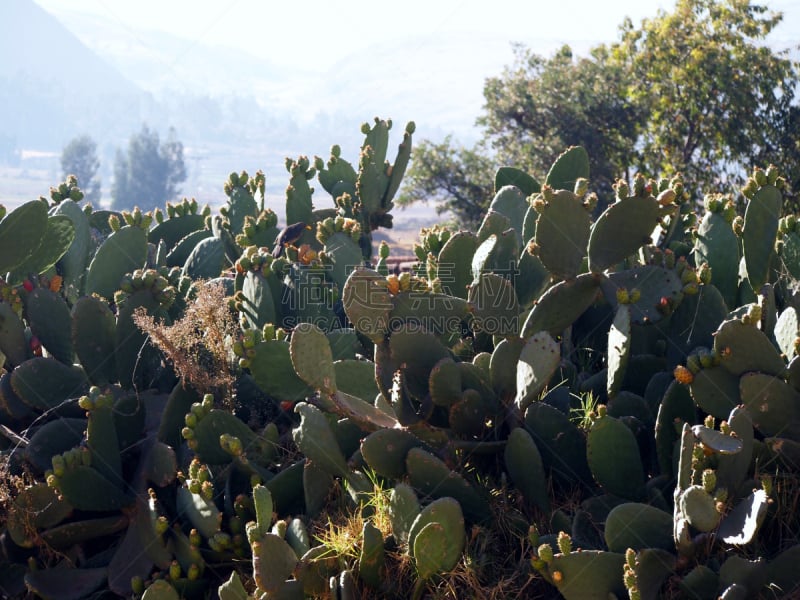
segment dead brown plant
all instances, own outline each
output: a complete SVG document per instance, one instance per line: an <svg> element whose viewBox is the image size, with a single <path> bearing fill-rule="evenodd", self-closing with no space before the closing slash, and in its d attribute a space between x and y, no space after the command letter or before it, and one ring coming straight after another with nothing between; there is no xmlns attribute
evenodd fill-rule
<svg viewBox="0 0 800 600"><path fill-rule="evenodd" d="M151 343L161 350L173 366L184 384L190 384L201 393L209 393L221 388L229 398L234 379L229 358L230 347L237 330L236 322L230 310L223 286L215 283L197 282L194 287L196 291L194 298L188 303L183 316L170 325L157 321L142 308L136 309L133 318L136 325L149 336Z"/></svg>

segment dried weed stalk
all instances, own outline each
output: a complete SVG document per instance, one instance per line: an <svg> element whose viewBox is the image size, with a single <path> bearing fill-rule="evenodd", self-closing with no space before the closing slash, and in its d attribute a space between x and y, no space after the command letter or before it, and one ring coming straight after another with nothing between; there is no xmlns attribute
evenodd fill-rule
<svg viewBox="0 0 800 600"><path fill-rule="evenodd" d="M183 316L171 325L158 322L142 308L136 309L133 318L136 325L149 336L151 342L162 351L173 365L183 383L189 383L201 393L207 393L223 387L228 398L234 379L228 357L231 342L237 331L236 322L230 310L222 284L195 283L196 296L187 306Z"/></svg>

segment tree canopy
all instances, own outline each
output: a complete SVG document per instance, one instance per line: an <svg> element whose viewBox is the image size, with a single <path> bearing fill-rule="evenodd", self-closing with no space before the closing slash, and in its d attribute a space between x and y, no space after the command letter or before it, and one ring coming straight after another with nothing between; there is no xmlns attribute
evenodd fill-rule
<svg viewBox="0 0 800 600"><path fill-rule="evenodd" d="M519 45L515 49L515 62L499 76L486 79L484 113L476 120L484 135L473 150L460 147L449 138L440 144L421 144L416 148L401 200L441 199L463 224L475 224L471 205L487 205L490 198L476 199L474 190L493 180L493 171L504 164L521 168L542 179L555 158L569 146L582 145L589 154L593 190L597 191L602 204L614 197L610 186L618 177L629 179L636 170L653 177L682 173L686 182L699 192L730 192L739 182L736 177L756 165L779 164L792 184L800 183L800 110L794 102L799 66L790 60L787 51L770 49L766 40L783 17L747 0L678 0L673 12L662 11L636 28L628 18L621 24L618 42L593 48L587 57L576 57L567 45L545 58ZM459 175L442 176L449 169Z"/></svg>
<svg viewBox="0 0 800 600"><path fill-rule="evenodd" d="M97 154L97 144L89 135L83 135L73 139L63 148L60 161L64 178L71 174L75 175L84 194L84 198L92 203L100 200L101 188L101 182L98 172L100 164Z"/></svg>
<svg viewBox="0 0 800 600"><path fill-rule="evenodd" d="M493 189L493 162L485 151L478 147L472 149L455 145L450 135L441 143L437 144L424 140L413 150L414 156L412 168L405 175L403 191L397 200L399 205L405 206L418 201L437 201L437 213L450 211L459 223L478 223L489 206Z"/></svg>
<svg viewBox="0 0 800 600"><path fill-rule="evenodd" d="M641 133L641 165L645 170L679 171L706 190L731 182L731 174L742 172L741 166L772 161L780 155L776 134L789 119L798 73L787 52L773 51L763 43L782 18L780 14L743 0L679 0L673 13L660 12L637 28L627 19L621 29L621 41L612 48L614 60L632 76L625 94L646 112L647 122Z"/></svg>
<svg viewBox="0 0 800 600"><path fill-rule="evenodd" d="M141 132L132 136L129 141L127 153L118 150L116 155L112 191L112 206L117 209L129 209L137 206L143 210L148 210L162 206L178 194L180 185L187 177L183 156L183 144L177 139L175 129L170 129L168 138L165 143L160 142L158 133L143 125Z"/></svg>

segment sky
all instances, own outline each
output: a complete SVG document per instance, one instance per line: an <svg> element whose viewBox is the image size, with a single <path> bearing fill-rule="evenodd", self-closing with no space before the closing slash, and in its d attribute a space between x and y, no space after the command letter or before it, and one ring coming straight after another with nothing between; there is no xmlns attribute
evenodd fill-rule
<svg viewBox="0 0 800 600"><path fill-rule="evenodd" d="M326 69L346 55L382 41L412 37L416 35L456 32L473 32L479 45L481 34L502 34L513 40L553 40L559 42L603 42L615 39L618 26L626 14L638 23L643 17L654 15L659 8L670 9L674 2L662 0L641 0L634 2L619 0L561 0L557 2L536 0L408 0L402 2L386 2L371 0L348 0L344 3L325 0L307 0L301 3L253 0L35 0L46 10L61 11L68 10L100 15L121 24L164 31L193 41L234 47L279 65L290 65L298 61ZM800 4L791 0L782 4Z"/></svg>

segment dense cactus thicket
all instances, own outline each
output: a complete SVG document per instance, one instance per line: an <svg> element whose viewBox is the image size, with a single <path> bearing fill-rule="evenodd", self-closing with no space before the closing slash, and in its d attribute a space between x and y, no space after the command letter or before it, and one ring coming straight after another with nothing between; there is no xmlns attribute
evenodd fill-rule
<svg viewBox="0 0 800 600"><path fill-rule="evenodd" d="M390 123L376 118L352 164L335 145L329 158L287 160L286 219L264 208L264 176L232 173L223 188L228 199L217 215L189 200L150 213L92 210L71 177L44 198L21 205L0 220L0 350L4 367L0 383L3 521L0 531L0 590L4 597L81 598L406 598L506 597L625 598L776 598L798 593L800 553L800 341L796 277L800 276L800 224L782 210L785 187L777 168L756 169L739 195L692 198L681 178L618 181L615 199L598 215L586 151L576 146L562 153L542 181L509 166L498 170L490 209L477 232L437 226L422 230L412 271L391 273L386 243L373 252L372 232L392 225L392 202L410 158L413 123L407 126L395 157L388 156Z"/></svg>

